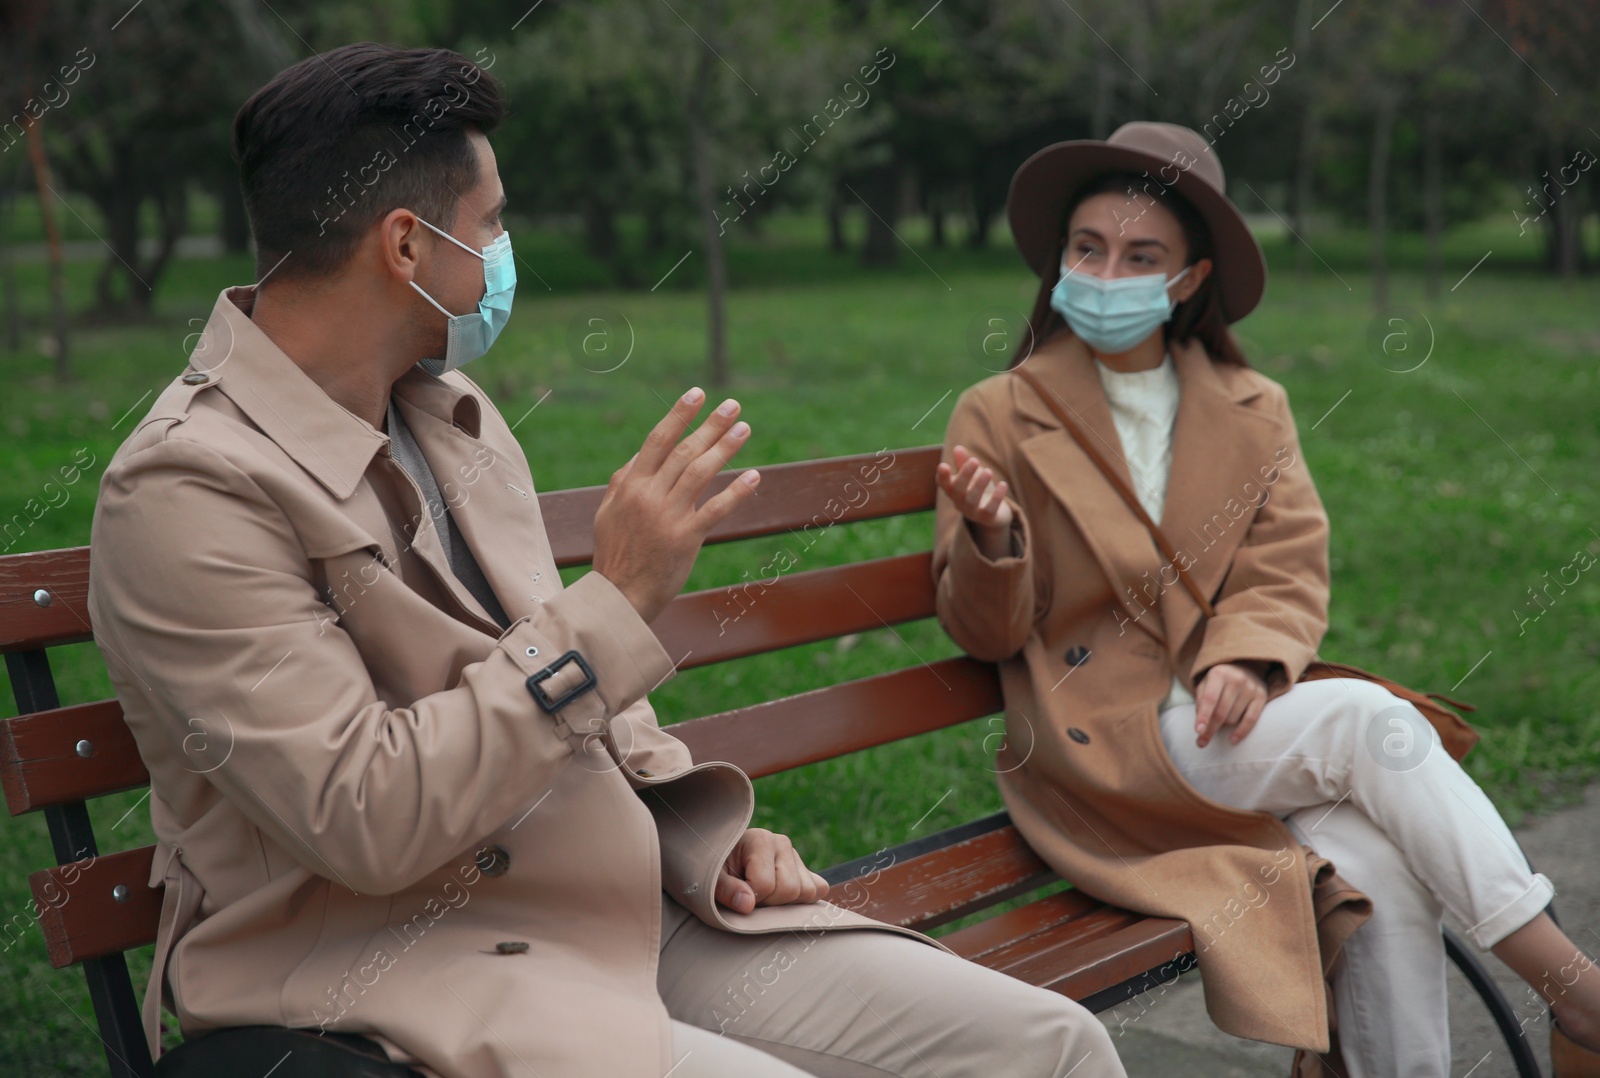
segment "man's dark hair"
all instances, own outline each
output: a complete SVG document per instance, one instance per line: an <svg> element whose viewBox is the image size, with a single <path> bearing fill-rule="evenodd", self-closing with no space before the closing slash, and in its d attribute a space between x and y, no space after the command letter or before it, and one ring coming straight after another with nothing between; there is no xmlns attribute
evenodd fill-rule
<svg viewBox="0 0 1600 1078"><path fill-rule="evenodd" d="M308 58L279 73L242 105L233 122L233 153L239 164L244 200L258 248L257 280L282 261L276 275L307 278L329 275L347 263L365 230L395 208L406 207L445 230L455 218L457 197L478 183L477 157L466 135L471 128L488 134L502 121L506 108L501 84L466 57L445 48L409 49L368 42L348 45Z"/></svg>

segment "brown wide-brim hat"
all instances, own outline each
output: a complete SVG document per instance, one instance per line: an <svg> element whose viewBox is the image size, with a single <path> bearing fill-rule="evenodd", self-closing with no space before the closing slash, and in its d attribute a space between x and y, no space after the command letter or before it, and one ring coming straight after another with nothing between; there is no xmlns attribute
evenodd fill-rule
<svg viewBox="0 0 1600 1078"><path fill-rule="evenodd" d="M1262 250L1241 214L1226 195L1223 167L1210 144L1199 133L1180 125L1158 122L1130 122L1119 127L1107 140L1075 140L1056 143L1033 154L1013 175L1008 200L1008 216L1013 237L1026 263L1042 278L1053 280L1059 273L1058 244L1067 223L1062 214L1069 200L1081 186L1101 173L1124 171L1148 176L1152 190L1161 185L1188 200L1207 223L1214 246L1214 269L1224 318L1232 324L1255 308L1265 290L1266 266Z"/></svg>

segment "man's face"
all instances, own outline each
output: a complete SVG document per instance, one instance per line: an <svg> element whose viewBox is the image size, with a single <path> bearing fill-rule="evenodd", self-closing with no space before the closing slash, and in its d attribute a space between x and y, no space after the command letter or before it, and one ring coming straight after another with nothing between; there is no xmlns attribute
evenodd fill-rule
<svg viewBox="0 0 1600 1078"><path fill-rule="evenodd" d="M485 293L484 261L426 228L418 226L421 251L414 282L444 308L454 314L472 313ZM478 159L478 183L470 190L458 192L454 220L428 222L449 233L462 244L479 253L504 231L501 217L506 201L494 154L487 138L480 132L467 133ZM447 327L446 317L412 290L408 289L416 304L415 320L426 356L443 357L446 345Z"/></svg>

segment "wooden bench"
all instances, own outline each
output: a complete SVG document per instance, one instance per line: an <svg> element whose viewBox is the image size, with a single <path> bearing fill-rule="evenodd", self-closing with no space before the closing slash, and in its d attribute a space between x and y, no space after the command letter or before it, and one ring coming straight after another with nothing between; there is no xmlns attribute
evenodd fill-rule
<svg viewBox="0 0 1600 1078"><path fill-rule="evenodd" d="M113 1078L154 1074L122 952L154 943L162 895L146 886L154 847L99 855L85 801L146 785L149 779L115 700L60 707L46 649L92 638L86 610L88 548L0 557L0 637L20 714L0 729L0 777L11 813L45 812L57 863L29 877L51 963L84 967ZM990 716L1004 710L994 665L960 657L905 668L672 725L697 758L733 761L755 779ZM935 613L929 550L829 568L774 574L754 597L748 583L680 595L654 627L684 670L926 618ZM1103 1010L1178 976L1195 963L1188 925L1113 908L1069 888L1002 912L941 937L962 956ZM887 922L928 930L1036 890L1057 879L1000 813L835 866L824 873L835 886L832 900ZM764 467L762 493L712 535L713 543L776 535L928 510L934 503L937 446ZM558 565L581 566L592 557L591 528L603 487L542 493L541 506ZM1501 997L1503 1029L1517 1020Z"/></svg>

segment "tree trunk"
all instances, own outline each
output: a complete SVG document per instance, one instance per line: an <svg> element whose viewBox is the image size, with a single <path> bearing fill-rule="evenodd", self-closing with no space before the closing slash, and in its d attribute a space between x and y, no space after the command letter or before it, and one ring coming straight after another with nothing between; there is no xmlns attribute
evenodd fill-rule
<svg viewBox="0 0 1600 1078"><path fill-rule="evenodd" d="M54 371L57 379L66 380L71 378L64 277L64 256L60 234L55 221L53 197L49 180L50 170L38 120L30 117L24 119L23 127L35 180L41 216L46 230L49 248L49 283L55 344Z"/></svg>
<svg viewBox="0 0 1600 1078"><path fill-rule="evenodd" d="M614 208L598 199L586 199L581 209L585 248L589 255L613 269L614 275L618 269L619 234L616 225Z"/></svg>
<svg viewBox="0 0 1600 1078"><path fill-rule="evenodd" d="M848 248L844 227L844 204L840 194L840 185L836 182L827 202L827 219L829 234L829 251L836 253L844 253Z"/></svg>
<svg viewBox="0 0 1600 1078"><path fill-rule="evenodd" d="M220 238L224 252L228 254L241 254L248 251L251 235L249 221L238 181L233 175L226 175L216 182L214 190L220 206Z"/></svg>
<svg viewBox="0 0 1600 1078"><path fill-rule="evenodd" d="M1393 130L1398 106L1398 91L1386 89L1381 91L1374 120L1370 158L1368 191L1370 254L1374 304L1380 310L1388 304L1389 285L1386 243L1387 223L1387 196Z"/></svg>
<svg viewBox="0 0 1600 1078"><path fill-rule="evenodd" d="M1115 86L1115 73L1111 66L1111 59L1105 46L1095 49L1095 86L1096 90L1091 123L1092 138L1103 140L1109 136Z"/></svg>
<svg viewBox="0 0 1600 1078"><path fill-rule="evenodd" d="M1578 273L1581 238L1578 208L1560 179L1564 162L1559 153L1560 144L1553 139L1548 144L1546 157L1547 165L1544 175L1539 181L1539 194L1549 206L1547 217L1550 223L1551 263L1553 271L1563 278L1572 278Z"/></svg>
<svg viewBox="0 0 1600 1078"><path fill-rule="evenodd" d="M0 280L3 280L4 304L6 327L5 333L6 351L14 355L20 348L21 339L14 245L6 238L10 236L17 192L9 189L0 189L0 246L4 247L3 262L0 266Z"/></svg>
<svg viewBox="0 0 1600 1078"><path fill-rule="evenodd" d="M1424 170L1424 201L1426 244L1426 295L1431 300L1439 298L1441 282L1443 213L1442 207L1441 142L1441 121L1438 107L1430 104L1424 118L1423 135Z"/></svg>
<svg viewBox="0 0 1600 1078"><path fill-rule="evenodd" d="M1292 217L1299 240L1295 245L1295 271L1302 277L1308 275L1313 267L1313 257L1309 243L1312 230L1311 217L1314 207L1315 176L1317 165L1317 150L1320 138L1321 114L1317 102L1309 97L1304 104L1295 167Z"/></svg>
<svg viewBox="0 0 1600 1078"><path fill-rule="evenodd" d="M1314 87L1302 85L1299 95L1301 106L1299 138L1295 160L1291 215L1299 241L1294 244L1295 273L1303 278L1312 271L1312 253L1309 245L1314 197L1314 184L1320 133L1321 114L1318 95ZM1306 56L1310 49L1311 0L1299 0L1294 33L1294 53L1298 61Z"/></svg>
<svg viewBox="0 0 1600 1078"><path fill-rule="evenodd" d="M868 266L888 266L897 263L899 247L893 229L901 202L897 161L891 159L888 163L868 169L863 177L862 199L867 203L867 233L862 252L862 263Z"/></svg>
<svg viewBox="0 0 1600 1078"><path fill-rule="evenodd" d="M188 220L188 190L183 183L175 180L164 185L157 195L157 206L161 229L157 252L148 264L136 263L142 276L152 286L143 290L131 289L135 308L143 314L148 314L153 303L153 286L162 276L187 228Z"/></svg>
<svg viewBox="0 0 1600 1078"><path fill-rule="evenodd" d="M730 377L725 344L725 323L726 275L725 254L717 212L712 171L710 137L705 109L716 57L707 49L700 53L695 66L693 83L686 105L686 113L697 208L703 224L707 263L708 335L708 377L714 387L727 386Z"/></svg>

